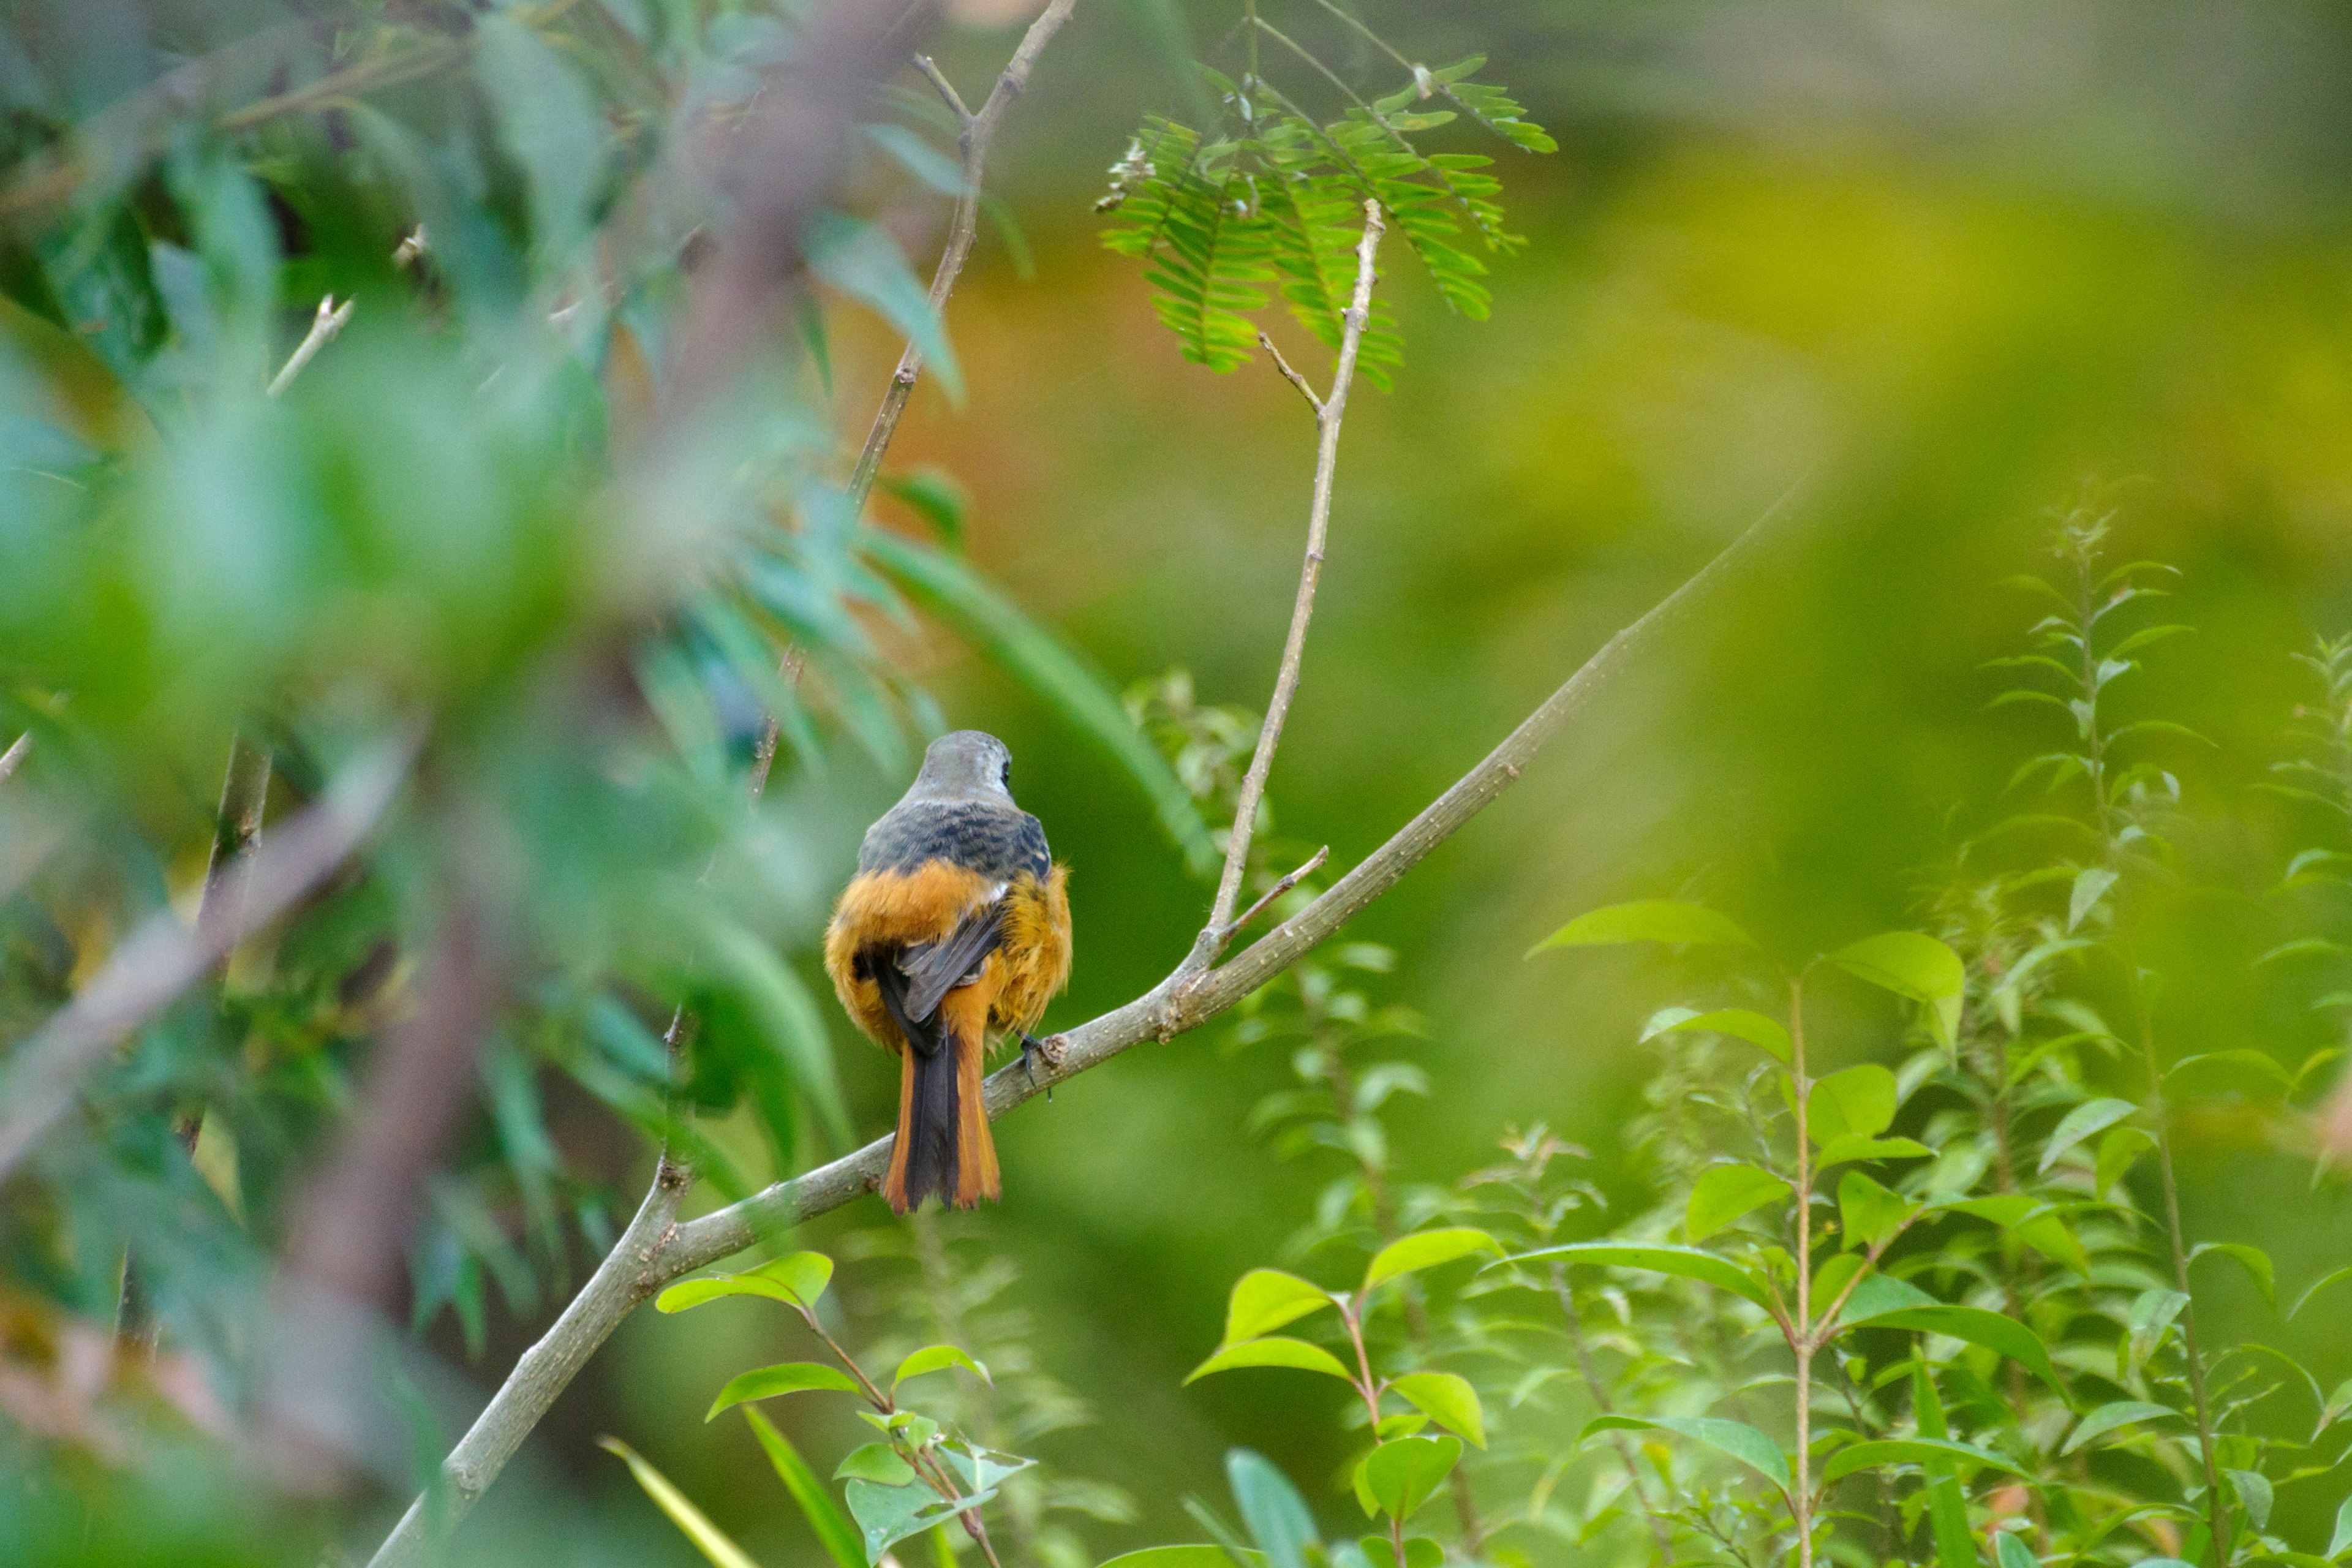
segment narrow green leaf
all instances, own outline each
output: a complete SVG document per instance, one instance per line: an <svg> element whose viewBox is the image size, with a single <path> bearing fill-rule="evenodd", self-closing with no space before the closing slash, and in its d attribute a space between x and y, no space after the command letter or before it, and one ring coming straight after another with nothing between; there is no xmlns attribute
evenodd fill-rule
<svg viewBox="0 0 2352 1568"><path fill-rule="evenodd" d="M1937 1152L1914 1140L1906 1138L1877 1138L1846 1135L1831 1139L1821 1146L1813 1161L1816 1170L1822 1170L1838 1163L1929 1157Z"/></svg>
<svg viewBox="0 0 2352 1568"><path fill-rule="evenodd" d="M825 1289L834 1268L830 1258L820 1253L800 1251L740 1274L722 1274L682 1282L663 1291L656 1301L657 1310L667 1313L681 1311L723 1297L747 1295L765 1297L811 1310Z"/></svg>
<svg viewBox="0 0 2352 1568"><path fill-rule="evenodd" d="M1452 1373L1422 1371L1392 1379L1389 1389L1430 1416L1433 1420L1483 1449L1486 1446L1482 1406L1475 1388L1466 1379Z"/></svg>
<svg viewBox="0 0 2352 1568"><path fill-rule="evenodd" d="M1270 1568L1265 1553L1249 1549L1230 1554L1226 1548L1210 1542L1158 1546L1127 1552L1106 1561L1099 1568L1235 1568L1235 1556L1243 1559L1247 1568Z"/></svg>
<svg viewBox="0 0 2352 1568"><path fill-rule="evenodd" d="M2062 1457L2070 1455L2119 1428L2147 1421L2180 1417L2180 1413L2163 1405L2137 1400L2120 1400L2103 1405L2085 1415L2070 1436L2061 1450Z"/></svg>
<svg viewBox="0 0 2352 1568"><path fill-rule="evenodd" d="M2078 1105L2062 1120L2046 1142L2037 1172L2047 1173L2068 1151L2089 1137L2137 1113L2137 1107L2128 1100L2102 1097Z"/></svg>
<svg viewBox="0 0 2352 1568"><path fill-rule="evenodd" d="M1259 1337L1219 1351L1191 1372L1183 1381L1187 1384L1211 1373L1249 1367L1286 1367L1316 1372L1350 1382L1354 1375L1329 1352L1311 1343L1285 1336Z"/></svg>
<svg viewBox="0 0 2352 1568"><path fill-rule="evenodd" d="M2292 1321L2309 1302L2325 1289L2334 1285L2352 1279L2352 1266L2347 1266L2324 1275L2303 1291L2285 1313L2286 1320Z"/></svg>
<svg viewBox="0 0 2352 1568"><path fill-rule="evenodd" d="M992 1380L984 1365L957 1346L942 1343L923 1347L910 1353L901 1362L894 1376L893 1388L914 1377L949 1367L961 1367L980 1378L982 1383L992 1384Z"/></svg>
<svg viewBox="0 0 2352 1568"><path fill-rule="evenodd" d="M2352 1497L2347 1497L2337 1510L2329 1543L2325 1555L2331 1560L2341 1558L2347 1550L2352 1550Z"/></svg>
<svg viewBox="0 0 2352 1568"><path fill-rule="evenodd" d="M1567 1262L1637 1268L1693 1279L1729 1291L1760 1307L1769 1308L1770 1300L1760 1279L1727 1260L1693 1247L1596 1242L1572 1244L1530 1251L1502 1261L1517 1261L1558 1258Z"/></svg>
<svg viewBox="0 0 2352 1568"><path fill-rule="evenodd" d="M1936 1544L1937 1568L1979 1568L1978 1553L1969 1528L1965 1495L1958 1479L1958 1467L1939 1455L1922 1461L1930 1479L1927 1489L1932 1535ZM1911 1364L1915 1420L1921 1436L1934 1441L1948 1438L1948 1428L1937 1392L1924 1357L1915 1356Z"/></svg>
<svg viewBox="0 0 2352 1568"><path fill-rule="evenodd" d="M1485 1231L1470 1227L1452 1227L1410 1235L1382 1248L1370 1262L1361 1289L1367 1292L1391 1279L1433 1268L1479 1252L1503 1253L1502 1246Z"/></svg>
<svg viewBox="0 0 2352 1568"><path fill-rule="evenodd" d="M1791 1059L1790 1038L1785 1026L1762 1014L1744 1009L1723 1009L1701 1014L1685 1013L1670 1022L1662 1023L1654 1017L1641 1037L1647 1040L1664 1033L1704 1030L1728 1035L1754 1045L1786 1066Z"/></svg>
<svg viewBox="0 0 2352 1568"><path fill-rule="evenodd" d="M640 1486L678 1529L716 1568L759 1568L753 1560L719 1530L658 1470L616 1437L606 1436L599 1439L599 1446L623 1458Z"/></svg>
<svg viewBox="0 0 2352 1568"><path fill-rule="evenodd" d="M1294 1275L1269 1268L1252 1269L1238 1279L1231 1291L1222 1349L1251 1340L1334 1303L1332 1296L1321 1288Z"/></svg>
<svg viewBox="0 0 2352 1568"><path fill-rule="evenodd" d="M760 1445L836 1568L867 1568L859 1532L792 1444L756 1409L745 1407L744 1414Z"/></svg>
<svg viewBox="0 0 2352 1568"><path fill-rule="evenodd" d="M1843 1319L1840 1332L1864 1327L1913 1330L1945 1335L1988 1348L2021 1363L2063 1394L2063 1389L2039 1337L2019 1321L1982 1309L1948 1305L1908 1307L1865 1317Z"/></svg>
<svg viewBox="0 0 2352 1568"><path fill-rule="evenodd" d="M1786 1496L1793 1487L1786 1457L1768 1436L1746 1423L1714 1417L1645 1417L1610 1414L1589 1421L1579 1436L1580 1444L1597 1432L1615 1429L1667 1431L1689 1438L1727 1455L1770 1481Z"/></svg>
<svg viewBox="0 0 2352 1568"><path fill-rule="evenodd" d="M1793 1190L1790 1183L1775 1173L1748 1163L1710 1166L1695 1180L1685 1208L1686 1240L1694 1244L1700 1243L1754 1209L1787 1197Z"/></svg>
<svg viewBox="0 0 2352 1568"><path fill-rule="evenodd" d="M706 1415L706 1422L737 1405L797 1392L831 1391L862 1394L859 1385L844 1373L833 1367L814 1363L794 1363L772 1365L740 1374L723 1385Z"/></svg>
<svg viewBox="0 0 2352 1568"><path fill-rule="evenodd" d="M2191 1248L2189 1260L2191 1265L2207 1255L2226 1256L2240 1265L2257 1286L2266 1301L2274 1307L2274 1268L2267 1254L2258 1247L2243 1243L2203 1242Z"/></svg>
<svg viewBox="0 0 2352 1568"><path fill-rule="evenodd" d="M1651 942L1681 945L1755 946L1751 938L1727 916L1703 907L1672 900L1652 900L1595 909L1568 922L1529 950L1528 955L1557 947Z"/></svg>
<svg viewBox="0 0 2352 1568"><path fill-rule="evenodd" d="M2274 1492L2271 1481L2260 1472L2243 1469L2228 1469L2223 1472L2229 1479L2246 1514L2257 1531L2266 1528L2273 1507Z"/></svg>
<svg viewBox="0 0 2352 1568"><path fill-rule="evenodd" d="M859 548L894 578L916 603L936 615L1118 763L1153 805L1162 827L1182 850L1192 871L1204 875L1218 866L1221 856L1191 794L1159 752L1137 727L1115 692L1079 654L1042 628L964 563L888 532L869 527L859 533Z"/></svg>
<svg viewBox="0 0 2352 1568"><path fill-rule="evenodd" d="M1242 1521L1272 1568L1306 1568L1308 1550L1321 1545L1311 1512L1289 1479L1262 1456L1245 1447L1234 1447L1226 1455L1227 1476Z"/></svg>
<svg viewBox="0 0 2352 1568"><path fill-rule="evenodd" d="M2018 1531L1999 1531L1993 1535L1999 1568L2039 1568L2039 1560Z"/></svg>
<svg viewBox="0 0 2352 1568"><path fill-rule="evenodd" d="M1955 1440L1923 1436L1853 1443L1837 1450L1823 1466L1821 1477L1824 1482L1835 1481L1858 1471L1897 1463L1926 1465L1939 1460L1958 1465L1976 1465L2022 1477L2028 1474L2012 1461L1993 1451Z"/></svg>

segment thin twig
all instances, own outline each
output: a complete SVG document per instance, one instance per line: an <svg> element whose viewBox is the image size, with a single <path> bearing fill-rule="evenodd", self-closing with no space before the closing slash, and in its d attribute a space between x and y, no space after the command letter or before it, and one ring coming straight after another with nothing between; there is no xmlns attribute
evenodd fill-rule
<svg viewBox="0 0 2352 1568"><path fill-rule="evenodd" d="M415 730L373 748L341 773L318 802L283 826L253 858L239 918L208 931L189 930L170 910L159 910L119 946L84 989L13 1051L0 1095L0 1179L4 1179L73 1106L81 1081L120 1040L155 1016L213 968L239 941L269 923L329 876L364 841L394 798L422 736Z"/></svg>
<svg viewBox="0 0 2352 1568"><path fill-rule="evenodd" d="M992 1119L1146 1040L1171 1038L1222 1014L1331 935L1517 780L1538 750L1675 630L1695 620L1710 592L1759 550L1788 500L1786 496L1737 541L1650 612L1619 632L1493 751L1381 847L1295 916L1213 971L1196 970L1190 956L1149 993L1058 1037L1058 1053L1012 1065L984 1080L983 1109ZM421 1562L433 1514L453 1522L476 1503L575 1375L630 1311L675 1279L877 1189L889 1161L893 1138L888 1137L684 1225L675 1222L677 1194L657 1182L618 1241L555 1322L528 1351L441 1467L436 1491L415 1500L370 1566L387 1568Z"/></svg>
<svg viewBox="0 0 2352 1568"><path fill-rule="evenodd" d="M30 751L32 742L32 732L28 731L20 735L5 752L0 752L0 783L5 783L16 772Z"/></svg>
<svg viewBox="0 0 2352 1568"><path fill-rule="evenodd" d="M338 308L331 292L320 300L306 335L268 385L266 395L273 400L279 397L295 378L322 347L336 336L350 318L356 301L348 299Z"/></svg>
<svg viewBox="0 0 2352 1568"><path fill-rule="evenodd" d="M1272 903L1321 867L1329 856L1329 846L1322 847L1304 864L1284 876L1248 908L1220 930L1221 942L1249 924Z"/></svg>
<svg viewBox="0 0 2352 1568"><path fill-rule="evenodd" d="M1339 434L1363 334L1369 321L1377 249L1385 226L1378 202L1368 200L1363 204L1364 227L1358 249L1358 270L1329 395L1315 404L1318 441L1305 558L1276 684L1241 790L1223 871L1199 954L1203 963L1213 963L1222 946L1204 938L1230 923L1246 867L1255 817L1300 675L1306 637L1313 611L1324 553Z"/></svg>
<svg viewBox="0 0 2352 1568"><path fill-rule="evenodd" d="M959 120L960 127L968 129L974 117L962 100L955 88L929 55L918 53L912 57L917 67Z"/></svg>
<svg viewBox="0 0 2352 1568"><path fill-rule="evenodd" d="M1302 375L1291 366L1269 335L1261 331L1257 340L1262 348L1269 354L1279 373L1296 387L1319 418L1323 409L1323 403Z"/></svg>
<svg viewBox="0 0 2352 1568"><path fill-rule="evenodd" d="M970 114L961 137L964 188L957 202L947 238L928 294L931 310L940 312L956 284L975 242L987 154L1000 123L1026 86L1039 55L1070 17L1076 0L1053 0L1030 26L979 110ZM919 348L910 341L903 349L847 488L852 514L861 513L920 373L923 359Z"/></svg>
<svg viewBox="0 0 2352 1568"><path fill-rule="evenodd" d="M272 771L272 759L268 747L254 743L242 729L233 733L212 846L197 915L198 931L217 933L226 922L231 929L240 924L244 888L250 867L250 853L258 838Z"/></svg>

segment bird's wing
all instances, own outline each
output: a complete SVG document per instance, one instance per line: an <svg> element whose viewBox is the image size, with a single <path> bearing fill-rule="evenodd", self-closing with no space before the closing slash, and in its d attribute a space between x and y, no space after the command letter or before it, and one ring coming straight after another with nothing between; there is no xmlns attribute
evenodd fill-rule
<svg viewBox="0 0 2352 1568"><path fill-rule="evenodd" d="M1000 889L996 896L968 912L950 933L941 941L903 950L896 964L908 979L905 1005L909 1018L927 1021L937 1010L941 1001L999 946L1003 939L1003 892Z"/></svg>

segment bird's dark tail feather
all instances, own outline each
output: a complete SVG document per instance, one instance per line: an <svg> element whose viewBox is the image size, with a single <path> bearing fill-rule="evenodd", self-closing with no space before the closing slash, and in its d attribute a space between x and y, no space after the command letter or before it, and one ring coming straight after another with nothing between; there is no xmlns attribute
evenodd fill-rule
<svg viewBox="0 0 2352 1568"><path fill-rule="evenodd" d="M961 1058L969 1054L977 1061L980 1042L958 1040L941 1013L918 1022L906 1016L904 975L887 962L875 965L884 1004L909 1046L902 1060L901 1096L895 1147L882 1192L896 1212L907 1214L933 1194L944 1203L968 1207L974 1199L963 1183L964 1082L971 1076Z"/></svg>

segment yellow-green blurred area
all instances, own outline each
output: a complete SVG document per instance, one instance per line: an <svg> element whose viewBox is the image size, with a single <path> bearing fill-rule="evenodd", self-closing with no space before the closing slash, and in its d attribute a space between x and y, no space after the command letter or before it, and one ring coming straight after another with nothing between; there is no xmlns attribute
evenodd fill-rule
<svg viewBox="0 0 2352 1568"><path fill-rule="evenodd" d="M1547 158L1458 137L1444 145L1495 153L1521 253L1493 257L1491 320L1451 313L1393 237L1381 263L1405 347L1391 394L1359 386L1347 412L1321 592L1269 799L1282 857L1353 866L1459 776L1605 642L1753 526L1763 544L1580 714L1509 791L1341 933L1398 954L1365 988L1423 1026L1389 1051L1425 1068L1432 1092L1387 1106L1395 1182L1448 1187L1538 1121L1592 1151L1594 1178L1630 1213L1648 1198L1622 1172L1623 1131L1669 1042L1635 1043L1657 1007L1716 1005L1711 971L1633 948L1522 955L1572 914L1634 898L1682 897L1730 913L1790 965L1872 931L1922 925L1962 846L2010 814L2077 805L2008 782L2027 759L2073 743L2067 716L2047 706L1990 707L2046 606L2008 578L2057 572L2051 531L2079 502L2116 511L2110 554L2179 569L2153 620L2196 628L2150 649L2114 710L2196 731L2144 743L2182 792L2172 871L2145 894L2141 960L2162 977L2155 1026L2162 1056L2252 1048L2294 1069L2342 1035L2331 953L2257 962L2286 941L2346 935L2342 906L2274 891L2298 849L2352 847L2343 818L2264 791L2317 684L2290 656L2352 628L2352 32L2336 8L2302 4L1363 3L1360 14L1417 60L1479 55L1562 145ZM885 471L944 470L971 495L962 547L993 582L1121 688L1183 668L1204 702L1263 710L1299 572L1316 439L1312 413L1265 358L1223 376L1185 362L1092 208L1141 110L1190 111L1154 7L1084 0L1005 123L988 175L1025 239L1017 252L991 226L947 313L966 399L923 384ZM1130 1492L1137 1519L1078 1526L1091 1556L1201 1535L1183 1500L1223 1500L1229 1447L1267 1454L1335 1528L1358 1529L1339 1384L1282 1370L1181 1381L1217 1342L1231 1282L1263 1264L1346 1285L1360 1254L1286 1252L1345 1154L1283 1156L1248 1125L1253 1105L1292 1083L1286 1046L1235 1046L1226 1021L1120 1056L999 1124L1005 1201L948 1231L1014 1267L1030 1353L1095 1415L1024 1450ZM639 1310L583 1373L458 1540L460 1562L685 1563L698 1560L595 1439L612 1433L643 1453L763 1564L815 1566L823 1553L739 1419L701 1415L728 1376L817 1348L788 1312L746 1299L670 1318ZM1007 674L938 626L875 618L872 632L947 720L1008 741L1015 791L1071 868L1076 973L1045 1028L1066 1028L1143 993L1187 951L1210 900L1130 780ZM2254 1242L2276 1259L2283 1303L2352 1256L2352 1202L2279 1121L2214 1111L2180 1122L2181 1211L2190 1238ZM767 926L824 1004L859 1138L887 1130L898 1073L835 1012L814 953L827 896L852 868L859 832L905 785L845 746L822 768L787 768L762 808L778 886ZM2288 1322L2238 1275L2199 1271L2208 1335L2280 1346L2327 1389L2352 1376L2342 1297ZM854 445L903 340L846 308L829 318L830 416ZM1877 993L1825 981L1814 1026L1817 1065L1892 1058L1902 1019ZM866 1198L793 1238L840 1257L841 1334L859 1343L863 1234L896 1223ZM493 1308L478 1357L445 1317L429 1343L487 1389L553 1317ZM867 1436L846 1407L807 1394L767 1407L821 1472ZM558 1131L596 1142L624 1214L653 1166L637 1134L583 1106ZM975 100L1016 35L962 16L938 40L940 67ZM2316 1551L2343 1489L2329 1479L2281 1490L2275 1528ZM758 1180L782 1175L746 1109L704 1128ZM1190 45L1230 71L1234 5L1184 6ZM1270 310L1282 350L1319 385L1330 356ZM1533 1562L1582 1562L1576 1543L1542 1539ZM583 569L526 538L553 583ZM886 496L877 514L911 533L926 525Z"/></svg>

